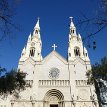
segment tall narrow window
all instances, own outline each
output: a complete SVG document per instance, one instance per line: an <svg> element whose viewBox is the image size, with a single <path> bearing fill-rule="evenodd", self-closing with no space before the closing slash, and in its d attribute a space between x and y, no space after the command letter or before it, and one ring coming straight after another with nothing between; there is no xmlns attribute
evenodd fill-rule
<svg viewBox="0 0 107 107"><path fill-rule="evenodd" d="M38 30L37 31L36 29L35 34L38 34Z"/></svg>
<svg viewBox="0 0 107 107"><path fill-rule="evenodd" d="M33 46L30 50L30 56L32 56L33 57L35 53L35 48Z"/></svg>
<svg viewBox="0 0 107 107"><path fill-rule="evenodd" d="M87 53L85 53L86 55L87 57Z"/></svg>
<svg viewBox="0 0 107 107"><path fill-rule="evenodd" d="M74 34L74 29L73 32Z"/></svg>
<svg viewBox="0 0 107 107"><path fill-rule="evenodd" d="M80 56L80 51L79 47L75 47L74 50L75 57L76 56Z"/></svg>

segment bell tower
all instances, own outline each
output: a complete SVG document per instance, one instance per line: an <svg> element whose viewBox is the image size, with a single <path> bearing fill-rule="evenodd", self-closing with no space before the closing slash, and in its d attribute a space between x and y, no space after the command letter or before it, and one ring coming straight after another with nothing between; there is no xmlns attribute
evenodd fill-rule
<svg viewBox="0 0 107 107"><path fill-rule="evenodd" d="M19 63L21 61L25 61L26 59L30 57L31 58L35 61L36 61L40 62L42 59L41 51L42 49L42 43L40 33L40 28L39 23L40 19L39 17L33 31L33 34L30 33L29 37L28 38L27 44L24 48L22 52L21 57Z"/></svg>
<svg viewBox="0 0 107 107"><path fill-rule="evenodd" d="M69 39L68 54L68 61L73 61L77 58L79 57L85 61L89 61L89 59L88 54L86 49L83 45L82 39L80 34L77 35L76 30L76 28L74 24L72 18L74 17L70 17L70 26Z"/></svg>

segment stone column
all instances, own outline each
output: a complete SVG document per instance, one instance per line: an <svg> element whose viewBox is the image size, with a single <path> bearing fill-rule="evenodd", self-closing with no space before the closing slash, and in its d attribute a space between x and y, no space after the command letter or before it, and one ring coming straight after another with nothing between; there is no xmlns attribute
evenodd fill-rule
<svg viewBox="0 0 107 107"><path fill-rule="evenodd" d="M94 107L98 107L98 104L95 100L94 103Z"/></svg>
<svg viewBox="0 0 107 107"><path fill-rule="evenodd" d="M48 101L44 101L43 103L43 107L48 107Z"/></svg>
<svg viewBox="0 0 107 107"><path fill-rule="evenodd" d="M35 107L35 102L32 102L32 107Z"/></svg>
<svg viewBox="0 0 107 107"><path fill-rule="evenodd" d="M72 102L73 107L76 107L76 103L74 102Z"/></svg>
<svg viewBox="0 0 107 107"><path fill-rule="evenodd" d="M62 103L62 107L65 107L64 100Z"/></svg>
<svg viewBox="0 0 107 107"><path fill-rule="evenodd" d="M12 103L11 101L11 107L15 106L14 105L13 101Z"/></svg>

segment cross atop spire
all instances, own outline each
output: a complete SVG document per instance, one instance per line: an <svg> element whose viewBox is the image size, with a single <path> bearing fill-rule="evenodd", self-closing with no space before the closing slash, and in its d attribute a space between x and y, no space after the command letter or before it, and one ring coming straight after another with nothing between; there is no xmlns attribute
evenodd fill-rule
<svg viewBox="0 0 107 107"><path fill-rule="evenodd" d="M72 22L73 17L69 17L71 20Z"/></svg>
<svg viewBox="0 0 107 107"><path fill-rule="evenodd" d="M54 52L57 47L54 43L53 46L52 45Z"/></svg>

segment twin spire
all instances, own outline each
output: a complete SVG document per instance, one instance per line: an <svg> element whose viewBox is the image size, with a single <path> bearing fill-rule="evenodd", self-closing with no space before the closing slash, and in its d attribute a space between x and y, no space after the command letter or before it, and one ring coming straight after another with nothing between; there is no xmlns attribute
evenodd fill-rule
<svg viewBox="0 0 107 107"><path fill-rule="evenodd" d="M41 51L42 49L42 43L40 33L40 25L39 24L40 18L38 18L37 22L34 28L33 34L30 33L30 34L28 38L27 44L24 48L21 55L20 61L25 61L27 58L32 57L30 58L34 59L34 61L41 61L42 59Z"/></svg>
<svg viewBox="0 0 107 107"><path fill-rule="evenodd" d="M77 36L76 32L76 28L74 24L72 18L73 20L73 17L69 17L70 19L70 34L69 32L70 37L76 39L77 37L80 41L81 39L81 35L79 33Z"/></svg>
<svg viewBox="0 0 107 107"><path fill-rule="evenodd" d="M41 55L42 47L42 43L40 33L40 27L39 22L40 24L40 19L39 16L36 24L34 28L33 34L30 33L29 37L28 38L27 44L24 48L21 55L20 61L24 61L28 58L30 57L36 61L41 61L42 59L42 53ZM70 17L70 27L69 40L68 55L68 61L72 61L71 60L76 58L76 56L84 57L83 50L85 51L85 56L89 56L87 54L87 52L86 48L83 48L83 44L82 41L81 36L79 33L77 36L76 32L76 28L74 24L72 19L74 18L72 17ZM54 44L53 48L54 46L54 51L56 47Z"/></svg>
<svg viewBox="0 0 107 107"><path fill-rule="evenodd" d="M84 60L86 61L90 61L89 60L88 54L86 49L83 45L82 39L80 34L77 35L76 30L76 28L74 24L72 18L73 20L73 17L69 17L70 19L70 27L69 40L68 55L68 61L73 61L77 58L79 57Z"/></svg>

